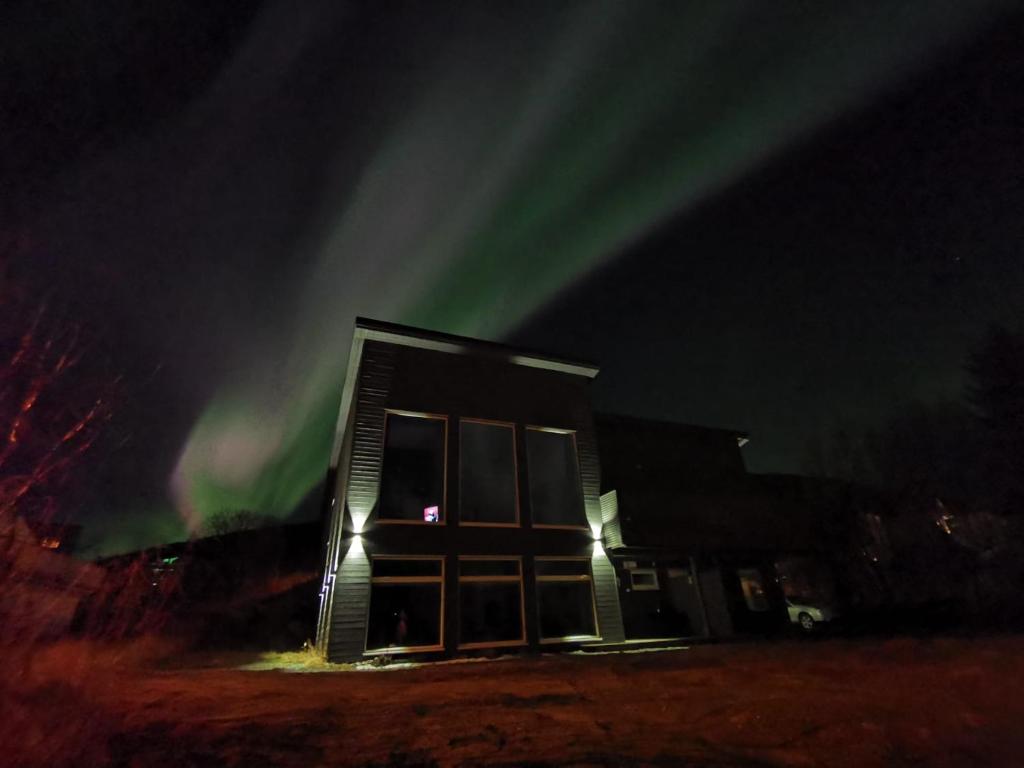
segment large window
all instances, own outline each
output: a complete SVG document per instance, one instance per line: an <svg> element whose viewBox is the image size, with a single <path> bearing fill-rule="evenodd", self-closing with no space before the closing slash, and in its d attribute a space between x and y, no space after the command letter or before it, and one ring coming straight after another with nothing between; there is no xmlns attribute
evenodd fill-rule
<svg viewBox="0 0 1024 768"><path fill-rule="evenodd" d="M379 518L384 521L435 524L444 523L445 471L445 454L447 421L445 417L388 412L385 419L384 452L380 495Z"/></svg>
<svg viewBox="0 0 1024 768"><path fill-rule="evenodd" d="M537 557L535 563L537 590L540 641L544 643L561 642L576 640L595 639L597 635L596 613L589 559L581 558L566 559Z"/></svg>
<svg viewBox="0 0 1024 768"><path fill-rule="evenodd" d="M375 557L372 562L371 589L366 645L366 651L408 652L413 651L438 650L443 649L443 596L444 562L443 557Z"/></svg>
<svg viewBox="0 0 1024 768"><path fill-rule="evenodd" d="M570 431L530 427L526 431L530 497L533 525L538 526L565 527L588 527L584 509L574 433Z"/></svg>
<svg viewBox="0 0 1024 768"><path fill-rule="evenodd" d="M525 644L523 608L522 570L520 560L483 557L460 557L459 562L459 648L465 648Z"/></svg>
<svg viewBox="0 0 1024 768"><path fill-rule="evenodd" d="M518 525L518 499L515 451L515 433L513 424L470 420L461 420L459 442L460 468L459 523L471 525Z"/></svg>

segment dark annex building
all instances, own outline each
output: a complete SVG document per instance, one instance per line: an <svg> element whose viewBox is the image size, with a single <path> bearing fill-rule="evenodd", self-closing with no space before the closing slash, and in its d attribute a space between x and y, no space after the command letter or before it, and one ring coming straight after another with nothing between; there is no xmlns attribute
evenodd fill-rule
<svg viewBox="0 0 1024 768"><path fill-rule="evenodd" d="M597 366L486 342L357 318L333 451L325 569L320 598L317 647L330 661L349 661L385 654L454 655L492 649L607 647L630 641L659 641L769 631L786 625L786 606L776 568L779 557L812 553L814 535L795 521L808 518L796 500L770 490L768 480L746 473L740 449L747 436L738 432L591 413L589 388Z"/></svg>
<svg viewBox="0 0 1024 768"><path fill-rule="evenodd" d="M749 436L735 431L598 413L596 420L602 464L604 545L617 572L626 639L730 636L744 633L768 634L788 627L787 597L813 595L816 601L829 602L833 599L830 575L813 504L809 502L801 477L748 474L741 453Z"/></svg>

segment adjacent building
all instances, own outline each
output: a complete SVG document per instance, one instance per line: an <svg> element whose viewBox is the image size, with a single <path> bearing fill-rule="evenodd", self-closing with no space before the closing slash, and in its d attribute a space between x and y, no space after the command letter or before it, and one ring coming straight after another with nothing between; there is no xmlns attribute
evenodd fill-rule
<svg viewBox="0 0 1024 768"><path fill-rule="evenodd" d="M787 628L786 598L824 589L828 580L814 512L798 478L748 474L740 449L749 440L744 432L613 415L598 415L596 421L601 461L604 547L616 570L626 638L728 637L740 634L766 634Z"/></svg>

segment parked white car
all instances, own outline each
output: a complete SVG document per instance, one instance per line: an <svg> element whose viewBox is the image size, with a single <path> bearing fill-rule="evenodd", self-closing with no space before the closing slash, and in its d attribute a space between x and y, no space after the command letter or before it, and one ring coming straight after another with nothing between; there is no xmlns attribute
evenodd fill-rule
<svg viewBox="0 0 1024 768"><path fill-rule="evenodd" d="M832 607L817 605L794 598L786 600L787 609L790 622L799 626L801 630L808 633L814 631L818 625L833 621L838 615L837 611Z"/></svg>

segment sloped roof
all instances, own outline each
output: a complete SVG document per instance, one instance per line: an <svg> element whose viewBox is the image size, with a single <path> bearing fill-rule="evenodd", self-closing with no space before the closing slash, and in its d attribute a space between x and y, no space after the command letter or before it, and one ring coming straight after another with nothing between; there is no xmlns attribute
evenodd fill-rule
<svg viewBox="0 0 1024 768"><path fill-rule="evenodd" d="M505 360L514 364L541 368L593 378L599 372L599 366L592 362L564 357L541 351L512 346L485 340L428 330L399 324L357 317L355 321L355 335L359 337L424 348L463 354L468 353Z"/></svg>

